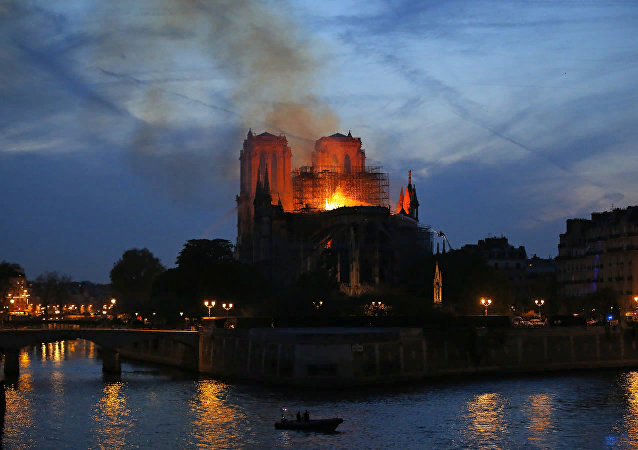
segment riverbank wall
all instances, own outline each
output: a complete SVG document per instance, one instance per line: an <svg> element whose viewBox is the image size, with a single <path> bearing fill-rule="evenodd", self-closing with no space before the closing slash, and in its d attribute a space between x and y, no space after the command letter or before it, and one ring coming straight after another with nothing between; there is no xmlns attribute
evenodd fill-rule
<svg viewBox="0 0 638 450"><path fill-rule="evenodd" d="M199 350L198 346L191 346L181 342L159 336L144 339L127 346L118 349L118 353L122 358L175 367L186 370L195 371L199 371Z"/></svg>
<svg viewBox="0 0 638 450"><path fill-rule="evenodd" d="M249 329L245 330L215 329L204 331L200 334L199 359L199 372L218 377L244 379L287 385L336 387L354 385L376 384L457 375L545 372L563 370L609 368L638 368L638 339L634 329L606 330L602 327L584 328L508 329L464 329L430 330L417 328L327 328Z"/></svg>
<svg viewBox="0 0 638 450"><path fill-rule="evenodd" d="M490 328L342 327L302 328L210 328L200 331L195 346L154 335L118 351L123 358L172 366L220 378L250 380L272 384L335 387L389 383L448 376L473 376L479 374L525 373L610 368L638 368L638 337L636 328L606 329L602 327L561 327L536 329Z"/></svg>

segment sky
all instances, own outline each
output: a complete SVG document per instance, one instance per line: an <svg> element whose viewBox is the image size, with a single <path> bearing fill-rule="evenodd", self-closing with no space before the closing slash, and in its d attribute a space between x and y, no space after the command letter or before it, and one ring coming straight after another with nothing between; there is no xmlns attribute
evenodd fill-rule
<svg viewBox="0 0 638 450"><path fill-rule="evenodd" d="M236 238L235 196L239 189L239 151L248 130L287 134L293 153L293 167L308 163L309 148L318 137L339 132L361 137L370 165L381 165L389 175L391 203L395 204L411 170L420 203L419 219L436 231L443 230L455 248L492 236L506 236L514 246L524 245L529 255L553 258L567 218L589 218L592 212L638 204L638 3L633 0L437 0L295 1L221 0L0 0L0 259L22 264L29 279L49 270L67 274L78 281L108 282L110 269L127 248L148 248L169 268L189 238Z"/></svg>

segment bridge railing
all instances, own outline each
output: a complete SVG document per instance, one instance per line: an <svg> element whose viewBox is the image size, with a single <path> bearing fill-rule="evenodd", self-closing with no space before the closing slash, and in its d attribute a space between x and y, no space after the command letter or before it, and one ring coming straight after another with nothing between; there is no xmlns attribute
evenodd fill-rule
<svg viewBox="0 0 638 450"><path fill-rule="evenodd" d="M134 329L157 330L199 330L202 326L181 323L173 324L146 324L130 322L126 323L107 321L45 321L39 320L30 321L23 320L19 321L8 321L0 322L0 330L14 330L35 329L39 330L46 329L84 329L89 328L134 330Z"/></svg>

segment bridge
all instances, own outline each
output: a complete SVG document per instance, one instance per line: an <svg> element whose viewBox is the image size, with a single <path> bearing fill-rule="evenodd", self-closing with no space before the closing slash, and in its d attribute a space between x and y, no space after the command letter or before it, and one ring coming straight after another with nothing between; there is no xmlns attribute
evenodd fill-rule
<svg viewBox="0 0 638 450"><path fill-rule="evenodd" d="M196 359L198 354L199 331L170 330L126 329L100 328L84 328L75 326L66 328L59 327L53 328L44 328L0 329L0 351L5 355L4 374L18 375L19 371L19 353L22 348L56 341L82 339L90 341L98 345L101 349L104 373L121 373L120 352L123 348L133 349L142 343L146 344L150 342L156 345L161 341L170 341L186 347Z"/></svg>

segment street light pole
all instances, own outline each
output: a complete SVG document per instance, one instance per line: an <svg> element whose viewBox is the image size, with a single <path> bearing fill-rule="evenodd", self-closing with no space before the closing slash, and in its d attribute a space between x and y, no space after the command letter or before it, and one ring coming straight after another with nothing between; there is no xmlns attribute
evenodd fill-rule
<svg viewBox="0 0 638 450"><path fill-rule="evenodd" d="M227 313L227 320L228 318L228 314L229 310L233 308L233 303L227 303L229 304L223 303L222 306L226 311Z"/></svg>
<svg viewBox="0 0 638 450"><path fill-rule="evenodd" d="M211 315L211 308L215 306L216 302L214 301L210 301L210 303L207 299L204 303L204 304L208 309L208 317L212 316Z"/></svg>
<svg viewBox="0 0 638 450"><path fill-rule="evenodd" d="M535 303L538 307L539 317L543 317L541 315L541 308L544 304L546 302L542 299L537 299L536 298Z"/></svg>
<svg viewBox="0 0 638 450"><path fill-rule="evenodd" d="M485 310L485 316L489 315L488 314L488 307L491 306L492 302L492 300L488 298L481 298L480 301L480 303L484 306Z"/></svg>

